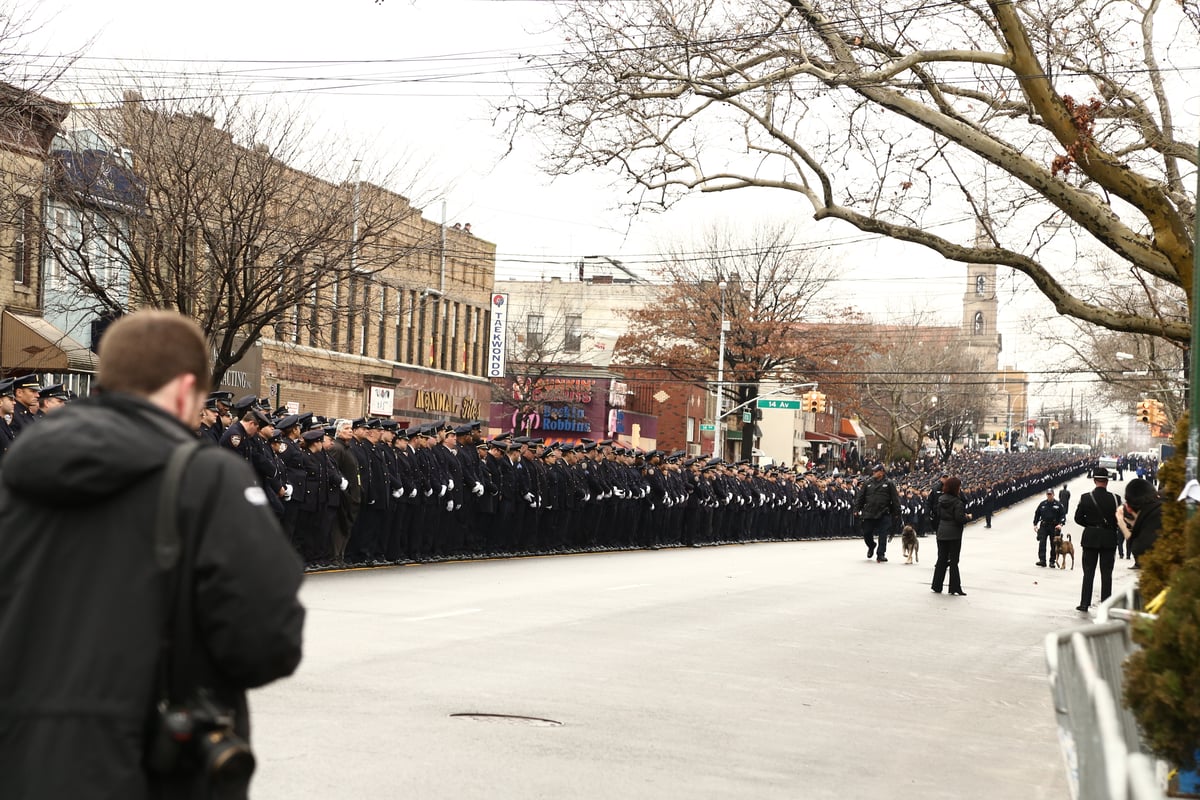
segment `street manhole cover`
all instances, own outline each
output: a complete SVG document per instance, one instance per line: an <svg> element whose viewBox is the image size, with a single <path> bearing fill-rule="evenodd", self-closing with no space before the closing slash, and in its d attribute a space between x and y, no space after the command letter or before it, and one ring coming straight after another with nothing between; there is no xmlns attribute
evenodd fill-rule
<svg viewBox="0 0 1200 800"><path fill-rule="evenodd" d="M553 727L562 726L561 722L548 719L528 716L518 715L483 713L453 713L450 717L486 722L545 727Z"/></svg>

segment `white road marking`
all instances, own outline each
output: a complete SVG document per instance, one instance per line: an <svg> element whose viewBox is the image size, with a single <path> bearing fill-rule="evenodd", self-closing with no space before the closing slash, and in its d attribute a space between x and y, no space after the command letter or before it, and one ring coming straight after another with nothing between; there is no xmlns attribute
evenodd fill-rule
<svg viewBox="0 0 1200 800"><path fill-rule="evenodd" d="M612 587L608 587L605 591L619 591L650 586L653 584L645 583L636 584L624 585Z"/></svg>
<svg viewBox="0 0 1200 800"><path fill-rule="evenodd" d="M432 620L471 614L480 612L483 609L475 608L469 608L418 617L413 617L407 618L403 621L410 622L415 622Z"/></svg>

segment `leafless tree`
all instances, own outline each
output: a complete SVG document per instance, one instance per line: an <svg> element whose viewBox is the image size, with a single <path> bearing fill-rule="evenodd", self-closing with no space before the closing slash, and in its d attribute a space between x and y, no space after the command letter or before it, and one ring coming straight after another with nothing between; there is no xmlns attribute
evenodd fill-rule
<svg viewBox="0 0 1200 800"><path fill-rule="evenodd" d="M947 459L964 435L978 429L987 413L991 374L981 368L977 358L956 344L958 329L933 326L919 314L907 323L876 327L876 336L885 332L886 346L877 346L863 358L859 383L859 407L864 425L883 440L885 458L890 459L906 455L919 455L925 441L933 441L941 460Z"/></svg>
<svg viewBox="0 0 1200 800"><path fill-rule="evenodd" d="M722 225L708 228L697 242L672 248L663 253L663 285L653 303L629 313L630 327L617 345L621 363L665 369L673 377L700 385L713 385L719 353L722 318L730 325L725 341L723 378L728 388L727 410L756 399L760 382L769 379L786 384L812 380L808 375L845 355L848 349L843 329L820 324L833 320L854 321L855 312L829 304L827 291L838 270L814 252L796 245L794 229L782 224L764 224L748 231L734 231ZM751 458L753 423L743 423L742 458Z"/></svg>
<svg viewBox="0 0 1200 800"><path fill-rule="evenodd" d="M85 145L67 145L52 190L52 211L46 225L47 307L83 303L104 317L142 306L172 308L197 320L214 345L214 385L264 334L290 339L290 327L310 327L313 342L320 342L338 315L352 314L358 298L347 287L402 264L413 255L436 252L437 241L420 239L419 210L405 197L382 187L397 180L397 173L362 179L354 155L317 141L299 113L250 103L210 87L195 100L149 99L130 91L115 105L74 122L107 147L92 151Z"/></svg>
<svg viewBox="0 0 1200 800"><path fill-rule="evenodd" d="M1108 307L1079 293L1086 280L1074 270L1079 253L1105 251L1136 275L1190 290L1197 152L1183 102L1191 94L1181 55L1200 51L1196 10L1162 0L1116 4L1095 0L1022 4L994 1L917 6L899 2L648 0L612 3L579 0L555 4L564 53L528 59L547 75L545 96L530 100L515 97L507 107L514 133L532 128L549 141L551 173L614 169L638 189L634 203L668 205L686 193L771 188L803 197L819 220L843 220L863 231L919 245L952 261L1003 265L1028 276L1059 312L1106 328L1187 342L1191 325L1168 315ZM987 233L982 243L975 243L976 219Z"/></svg>

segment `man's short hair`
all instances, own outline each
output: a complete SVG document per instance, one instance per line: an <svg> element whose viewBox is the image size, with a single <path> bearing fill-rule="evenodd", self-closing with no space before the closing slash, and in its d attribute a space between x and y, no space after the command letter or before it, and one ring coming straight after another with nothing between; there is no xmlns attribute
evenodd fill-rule
<svg viewBox="0 0 1200 800"><path fill-rule="evenodd" d="M196 376L197 390L207 394L210 385L209 348L203 333L195 322L173 311L143 310L121 317L106 329L99 346L98 382L103 391L149 396L180 375L189 374Z"/></svg>

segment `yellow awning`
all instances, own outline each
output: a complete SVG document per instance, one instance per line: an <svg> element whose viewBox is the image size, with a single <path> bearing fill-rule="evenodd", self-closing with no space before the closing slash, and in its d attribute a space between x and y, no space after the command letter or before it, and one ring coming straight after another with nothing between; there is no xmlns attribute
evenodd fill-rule
<svg viewBox="0 0 1200 800"><path fill-rule="evenodd" d="M61 331L41 317L5 311L0 322L0 365L10 373L48 372L61 373L96 373L98 360L91 350Z"/></svg>

